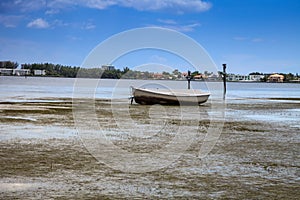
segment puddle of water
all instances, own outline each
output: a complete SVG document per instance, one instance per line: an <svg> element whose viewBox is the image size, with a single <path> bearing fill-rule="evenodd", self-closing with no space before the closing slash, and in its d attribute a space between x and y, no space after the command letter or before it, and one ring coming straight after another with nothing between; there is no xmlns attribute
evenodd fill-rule
<svg viewBox="0 0 300 200"><path fill-rule="evenodd" d="M31 183L6 183L2 182L2 184L0 181L0 191L3 192L11 192L22 191L26 190L35 189L37 188L37 184Z"/></svg>
<svg viewBox="0 0 300 200"><path fill-rule="evenodd" d="M8 125L0 125L0 141L10 140L15 139L43 139L62 138L66 138L70 137L75 136L77 135L76 130L73 128L64 127L60 126L52 126L54 125L48 126L24 125L16 125L12 126Z"/></svg>

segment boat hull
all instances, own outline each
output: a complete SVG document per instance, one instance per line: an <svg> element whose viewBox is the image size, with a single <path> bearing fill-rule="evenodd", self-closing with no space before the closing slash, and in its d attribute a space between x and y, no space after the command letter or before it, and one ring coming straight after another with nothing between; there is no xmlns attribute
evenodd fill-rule
<svg viewBox="0 0 300 200"><path fill-rule="evenodd" d="M136 103L146 105L160 104L163 105L198 105L206 102L208 99L210 95L209 93L201 93L197 92L194 90L178 90L165 92L158 90L152 90L137 88L132 88L132 94L134 99Z"/></svg>

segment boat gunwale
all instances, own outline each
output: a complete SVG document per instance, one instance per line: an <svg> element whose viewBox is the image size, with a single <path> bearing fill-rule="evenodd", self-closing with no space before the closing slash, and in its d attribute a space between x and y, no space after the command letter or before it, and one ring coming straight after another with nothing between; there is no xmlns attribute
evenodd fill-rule
<svg viewBox="0 0 300 200"><path fill-rule="evenodd" d="M153 90L142 88L137 88L132 86L130 87L134 90L136 90L140 91L154 94L159 95L163 95L172 97L176 96L174 97L197 97L210 96L210 93L193 94L192 95L187 93L174 93L170 94L159 91L157 92Z"/></svg>

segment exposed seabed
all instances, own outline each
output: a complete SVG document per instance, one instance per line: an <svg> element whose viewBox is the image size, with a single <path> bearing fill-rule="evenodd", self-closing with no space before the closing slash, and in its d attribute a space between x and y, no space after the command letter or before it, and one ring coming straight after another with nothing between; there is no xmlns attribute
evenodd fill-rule
<svg viewBox="0 0 300 200"><path fill-rule="evenodd" d="M169 165L157 170L145 173L130 173L111 168L89 153L75 128L72 104L72 99L34 99L24 101L0 103L0 199L56 199L127 198L171 199L176 198L215 199L219 198L238 199L298 199L300 195L299 177L300 173L300 133L300 104L299 99L237 99L226 104L224 124L220 137L210 153L206 157L199 159L198 154L204 139L203 135L211 122L211 102L200 107L200 111L205 119L199 122L199 129L194 140L181 157ZM110 137L117 146L136 153L149 152L165 144L175 136L172 132L146 135L139 140L135 137L123 136L112 133L119 127L115 120L115 114L124 109L124 105L129 108L131 118L139 124L144 124L145 130L154 123L167 123L171 126L195 126L192 117L185 120L179 119L165 119L165 113L173 113L178 107L174 106L156 107L151 106L129 105L129 101L123 100L111 102L107 100L97 100L95 104L96 112L102 127L110 130ZM123 119L121 114L117 120ZM133 132L138 131L131 127Z"/></svg>

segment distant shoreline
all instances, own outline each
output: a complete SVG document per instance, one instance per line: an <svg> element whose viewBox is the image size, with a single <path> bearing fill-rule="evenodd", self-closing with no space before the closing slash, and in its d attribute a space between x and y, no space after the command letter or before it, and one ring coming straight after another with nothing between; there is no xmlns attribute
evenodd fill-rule
<svg viewBox="0 0 300 200"><path fill-rule="evenodd" d="M83 78L81 77L71 77L53 76L34 76L30 75L24 76L25 75L20 76L14 75L0 75L0 77L17 77L22 78L20 77L27 78L61 78L70 79ZM225 82L236 83L274 83L278 84L287 83L300 84L300 81L295 81L277 82L273 82L255 81L228 81L228 80ZM88 79L109 79L113 80L117 79L128 80L148 80L167 81L187 81L185 80L179 79L175 80L167 79L141 79L123 78L93 78L85 77ZM199 82L224 82L221 80L202 80L192 79L192 81Z"/></svg>

